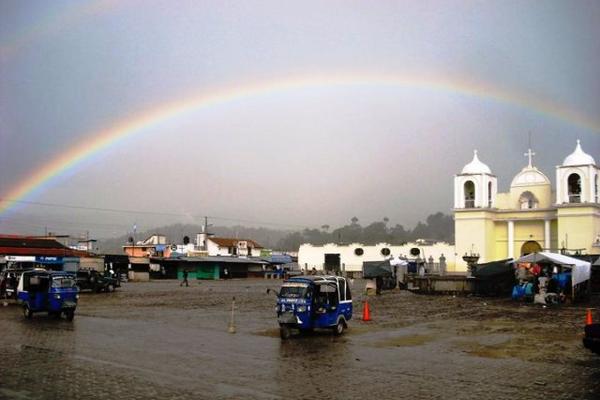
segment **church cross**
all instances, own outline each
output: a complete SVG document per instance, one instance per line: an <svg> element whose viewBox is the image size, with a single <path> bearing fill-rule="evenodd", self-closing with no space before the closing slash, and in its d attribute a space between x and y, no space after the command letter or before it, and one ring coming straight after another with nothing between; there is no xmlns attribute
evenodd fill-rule
<svg viewBox="0 0 600 400"><path fill-rule="evenodd" d="M528 149L528 152L523 155L529 158L529 163L528 167L531 168L532 168L532 162L533 156L534 156L537 154L530 149Z"/></svg>

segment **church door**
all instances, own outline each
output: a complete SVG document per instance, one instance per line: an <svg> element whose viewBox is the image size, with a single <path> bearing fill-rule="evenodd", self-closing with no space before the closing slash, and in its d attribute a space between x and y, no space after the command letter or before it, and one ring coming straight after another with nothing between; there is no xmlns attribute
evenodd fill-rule
<svg viewBox="0 0 600 400"><path fill-rule="evenodd" d="M523 244L523 245L521 249L521 255L526 255L537 252L541 252L542 248L538 242L534 241L528 241Z"/></svg>

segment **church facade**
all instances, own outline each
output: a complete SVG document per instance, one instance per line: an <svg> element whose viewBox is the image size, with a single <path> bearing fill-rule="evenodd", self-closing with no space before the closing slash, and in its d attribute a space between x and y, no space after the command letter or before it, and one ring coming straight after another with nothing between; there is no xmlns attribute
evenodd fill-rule
<svg viewBox="0 0 600 400"><path fill-rule="evenodd" d="M528 150L529 163L513 179L508 192L498 192L497 179L488 166L479 160L476 150L472 160L454 178L454 204L456 261L458 271L467 267L461 258L466 254L479 254L479 263L508 258L516 258L524 254L543 250L557 252L563 251L586 254L600 254L600 208L599 187L600 171L593 157L583 151L578 140L575 150L565 158L562 164L556 167L555 190L546 175L533 165L533 152Z"/></svg>

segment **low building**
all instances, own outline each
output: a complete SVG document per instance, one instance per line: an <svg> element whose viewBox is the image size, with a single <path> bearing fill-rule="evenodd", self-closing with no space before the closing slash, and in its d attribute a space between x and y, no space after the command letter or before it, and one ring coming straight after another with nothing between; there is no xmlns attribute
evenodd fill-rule
<svg viewBox="0 0 600 400"><path fill-rule="evenodd" d="M167 244L166 236L158 234L154 234L144 240L128 244L123 246L123 250L129 257L160 257L167 256L170 248Z"/></svg>
<svg viewBox="0 0 600 400"><path fill-rule="evenodd" d="M395 257L405 258L411 260L419 259L426 263L430 263L432 272L455 272L455 259L454 246L449 243L425 241L419 241L400 245L393 245L382 243L375 245L365 245L358 243L343 245L331 243L320 246L308 244L302 244L299 249L298 256L298 265L305 271L311 271L313 268L318 271L330 271L338 273L347 273L353 276L359 276L362 272L363 261L383 261Z"/></svg>
<svg viewBox="0 0 600 400"><path fill-rule="evenodd" d="M164 259L159 262L165 278L172 278L175 271L177 279L183 279L184 270L188 272L188 279L202 279L211 280L254 277L263 277L268 265L266 261L258 259L231 257L213 256L205 257L181 257L174 259Z"/></svg>
<svg viewBox="0 0 600 400"><path fill-rule="evenodd" d="M0 235L0 255L4 260L4 266L15 266L28 268L41 267L56 270L76 271L78 267L80 258L89 256L88 252L71 249L63 244L51 238L16 235Z"/></svg>

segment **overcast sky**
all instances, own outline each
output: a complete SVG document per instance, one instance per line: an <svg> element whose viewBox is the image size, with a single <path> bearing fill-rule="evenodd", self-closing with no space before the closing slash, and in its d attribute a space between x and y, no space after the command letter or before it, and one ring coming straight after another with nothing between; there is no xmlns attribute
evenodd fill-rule
<svg viewBox="0 0 600 400"><path fill-rule="evenodd" d="M452 212L452 176L471 160L473 148L499 178L500 191L507 191L511 179L527 162L524 156L531 131L536 165L555 182L555 167L574 149L576 139L581 139L584 150L600 161L600 1L527 1L273 2L143 0L25 2L18 0L0 1L0 197L79 141L94 137L94 133L164 104L221 89L300 76L336 77L341 74L398 75L423 74L440 81L466 79L549 102L590 122L585 126L519 105L426 86L358 85L301 87L249 96L168 119L87 159L24 200L32 202L170 213L174 216L97 212L22 204L0 216L0 232L41 234L46 229L73 234L89 231L96 237L124 234L136 221L139 230L171 222L198 222L201 214L225 218L213 222L287 227L341 225L356 215L363 224L385 217L409 227L435 211Z"/></svg>

